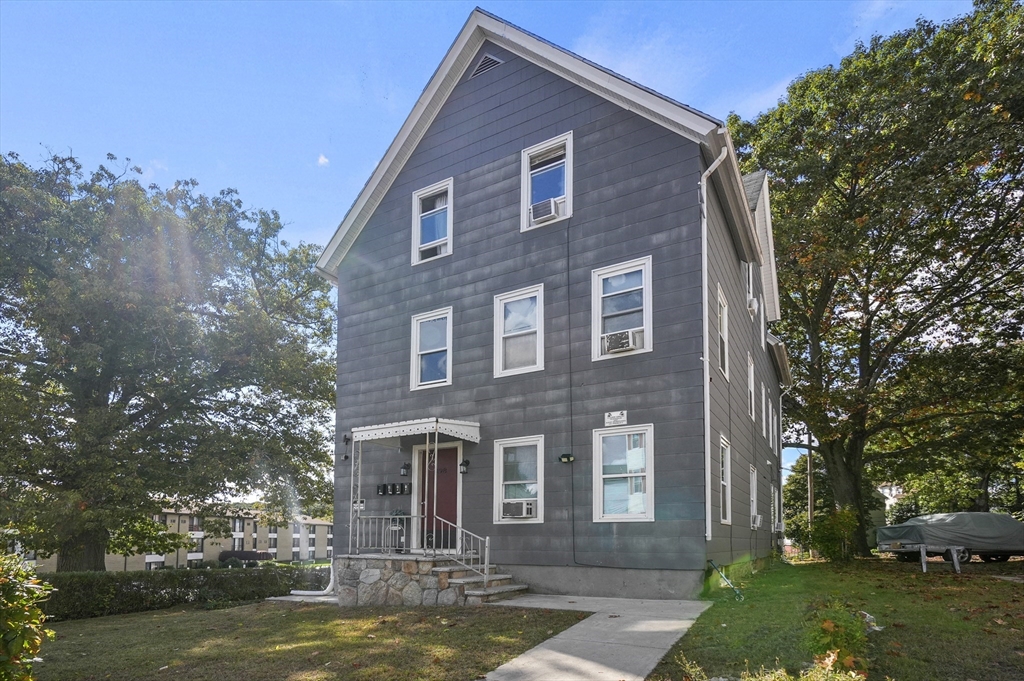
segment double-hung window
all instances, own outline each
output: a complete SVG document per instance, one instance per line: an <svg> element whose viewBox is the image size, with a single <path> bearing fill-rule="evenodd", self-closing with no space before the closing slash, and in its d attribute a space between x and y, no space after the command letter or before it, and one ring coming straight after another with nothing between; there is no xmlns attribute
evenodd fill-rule
<svg viewBox="0 0 1024 681"><path fill-rule="evenodd" d="M729 377L729 364L728 357L729 353L728 342L728 303L719 283L718 292L718 321L719 343L719 363L720 369L727 381Z"/></svg>
<svg viewBox="0 0 1024 681"><path fill-rule="evenodd" d="M722 524L731 524L732 519L731 510L732 505L731 498L731 448L729 442L722 436L720 442L720 518Z"/></svg>
<svg viewBox="0 0 1024 681"><path fill-rule="evenodd" d="M452 307L417 315L412 318L411 390L452 384L450 357L451 353L452 323Z"/></svg>
<svg viewBox="0 0 1024 681"><path fill-rule="evenodd" d="M776 414L773 403L769 407L770 420L769 429L769 433L770 447L773 452L775 451L776 431Z"/></svg>
<svg viewBox="0 0 1024 681"><path fill-rule="evenodd" d="M745 263L746 273L746 303L751 319L755 321L758 303L755 297L754 288L755 267L754 263Z"/></svg>
<svg viewBox="0 0 1024 681"><path fill-rule="evenodd" d="M544 368L544 342L543 283L528 288L496 296L494 300L494 376L499 377L541 370Z"/></svg>
<svg viewBox="0 0 1024 681"><path fill-rule="evenodd" d="M453 177L413 193L412 265L450 254L452 250L452 233L453 221L452 200Z"/></svg>
<svg viewBox="0 0 1024 681"><path fill-rule="evenodd" d="M652 329L651 256L595 270L592 275L592 360L597 360L610 358L623 353L649 352L653 347Z"/></svg>
<svg viewBox="0 0 1024 681"><path fill-rule="evenodd" d="M748 370L747 375L748 381L748 411L751 419L756 421L755 379L754 370L754 362L751 354L748 351Z"/></svg>
<svg viewBox="0 0 1024 681"><path fill-rule="evenodd" d="M494 523L543 523L544 435L495 440L494 453L494 467L498 474L494 476Z"/></svg>
<svg viewBox="0 0 1024 681"><path fill-rule="evenodd" d="M761 403L762 407L761 412L762 436L767 439L768 435L767 428L767 406L768 408L765 385L762 381L761 386Z"/></svg>
<svg viewBox="0 0 1024 681"><path fill-rule="evenodd" d="M760 321L760 341L762 350L766 350L766 328L764 308L764 299L762 295L759 299L760 301L759 307Z"/></svg>
<svg viewBox="0 0 1024 681"><path fill-rule="evenodd" d="M754 465L750 465L750 503L751 529L758 529L759 525L757 512L758 506L757 471Z"/></svg>
<svg viewBox="0 0 1024 681"><path fill-rule="evenodd" d="M622 426L595 430L593 438L594 466L594 499L593 510L595 522L649 521L655 520L654 509L653 445L654 439L653 424L633 426Z"/></svg>
<svg viewBox="0 0 1024 681"><path fill-rule="evenodd" d="M572 213L572 131L522 151L521 164L521 231L526 231L547 223L570 217Z"/></svg>

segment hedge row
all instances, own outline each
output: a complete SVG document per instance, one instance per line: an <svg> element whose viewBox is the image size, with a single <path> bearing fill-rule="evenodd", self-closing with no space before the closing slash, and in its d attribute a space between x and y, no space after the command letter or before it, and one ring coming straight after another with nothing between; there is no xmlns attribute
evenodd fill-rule
<svg viewBox="0 0 1024 681"><path fill-rule="evenodd" d="M324 574L310 575L308 570L276 566L266 566L250 569L161 570L128 572L87 572L46 574L43 578L56 588L42 607L49 620L68 620L161 609L184 603L219 603L258 600L273 596L287 595L292 589L306 589L326 583L327 571L316 571Z"/></svg>

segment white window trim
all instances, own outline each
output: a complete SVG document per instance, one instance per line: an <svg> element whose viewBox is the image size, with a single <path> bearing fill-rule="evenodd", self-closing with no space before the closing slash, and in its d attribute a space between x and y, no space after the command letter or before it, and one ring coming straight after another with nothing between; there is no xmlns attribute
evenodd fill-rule
<svg viewBox="0 0 1024 681"><path fill-rule="evenodd" d="M544 352L544 288L543 283L495 296L493 321L494 335L494 358L493 362L495 378L515 375L543 370L545 365ZM503 307L505 303L534 296L537 298L537 324L536 328L537 340L536 356L537 361L536 365L507 370L503 369L503 337Z"/></svg>
<svg viewBox="0 0 1024 681"><path fill-rule="evenodd" d="M748 352L748 411L752 420L756 422L756 399L755 386L754 363L753 358L750 352Z"/></svg>
<svg viewBox="0 0 1024 681"><path fill-rule="evenodd" d="M750 308L749 301L750 301L755 299L754 290L754 264L751 262L746 262L746 303L751 320L756 320L756 311Z"/></svg>
<svg viewBox="0 0 1024 681"><path fill-rule="evenodd" d="M761 412L762 436L766 440L768 436L767 431L767 411L768 405L765 385L762 381L761 386L761 403L762 407Z"/></svg>
<svg viewBox="0 0 1024 681"><path fill-rule="evenodd" d="M572 217L573 207L572 203L573 191L573 135L570 131L563 134L523 150L521 154L521 177L520 188L521 200L520 204L521 232L525 232L559 222ZM557 146L565 146L565 184L564 215L554 219L534 225L530 221L530 197L531 193L530 158Z"/></svg>
<svg viewBox="0 0 1024 681"><path fill-rule="evenodd" d="M782 449L782 427L783 407L782 396L780 395L778 399L778 449L777 451L781 453Z"/></svg>
<svg viewBox="0 0 1024 681"><path fill-rule="evenodd" d="M725 379L729 381L729 349L728 302L723 291L720 282L718 285L718 304L719 348L719 368ZM724 341L724 353L721 349Z"/></svg>
<svg viewBox="0 0 1024 681"><path fill-rule="evenodd" d="M764 308L764 298L762 294L759 299L760 329L760 341L762 350L766 350L766 326Z"/></svg>
<svg viewBox="0 0 1024 681"><path fill-rule="evenodd" d="M411 237L412 243L411 262L414 266L419 264L433 261L451 255L453 250L453 222L454 212L453 189L453 177L442 181L416 191L412 194L412 230ZM420 219L421 199L430 195L439 193L444 189L447 193L447 225L446 230L447 238L442 242L436 242L446 244L446 253L424 259L420 259L420 242L421 230Z"/></svg>
<svg viewBox="0 0 1024 681"><path fill-rule="evenodd" d="M731 445L724 435L720 435L720 440L719 455L720 459L719 476L720 500L723 496L722 492L724 489L724 495L725 503L721 505L720 512L720 523L724 525L732 525L732 496L731 473Z"/></svg>
<svg viewBox="0 0 1024 681"><path fill-rule="evenodd" d="M757 515L758 496L757 479L757 471L755 465L750 465L750 511L751 529L754 529L754 516Z"/></svg>
<svg viewBox="0 0 1024 681"><path fill-rule="evenodd" d="M645 353L653 351L652 274L652 255L642 258L601 268L592 271L591 291L592 307L591 333L592 343L592 361L598 361ZM643 303L644 307L643 324L643 347L626 352L602 354L601 315L601 281L606 277L641 269L643 273Z"/></svg>
<svg viewBox="0 0 1024 681"><path fill-rule="evenodd" d="M769 428L769 438L771 451L776 451L775 446L775 429L776 417L774 405L770 403L769 408L770 423Z"/></svg>
<svg viewBox="0 0 1024 681"><path fill-rule="evenodd" d="M593 463L593 522L655 522L654 469L654 424L642 424L640 425L611 427L594 430L592 443ZM646 471L647 507L645 514L625 514L604 516L603 511L603 480L601 460L601 438L608 435L631 434L644 432L646 448L645 455Z"/></svg>
<svg viewBox="0 0 1024 681"><path fill-rule="evenodd" d="M543 524L544 517L544 434L539 435L494 440L494 450L493 523L498 524ZM537 518L520 519L516 518L503 518L501 513L503 498L503 448L507 446L523 446L536 445L537 449Z"/></svg>
<svg viewBox="0 0 1024 681"><path fill-rule="evenodd" d="M410 390L416 390L427 389L442 386L451 385L453 369L452 306L441 309L415 315L412 318L410 373ZM442 381L435 381L424 384L419 384L419 326L421 322L433 320L442 317L447 317L446 333L447 343L446 350L448 354L446 378Z"/></svg>

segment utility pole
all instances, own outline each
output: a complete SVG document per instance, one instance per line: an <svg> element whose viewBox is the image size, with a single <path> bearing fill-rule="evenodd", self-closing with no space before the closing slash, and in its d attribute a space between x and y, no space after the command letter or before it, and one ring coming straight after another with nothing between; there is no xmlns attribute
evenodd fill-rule
<svg viewBox="0 0 1024 681"><path fill-rule="evenodd" d="M809 426L807 428L807 475L808 497L808 506L807 510L808 516L808 531L811 531L813 524L814 492L813 487L813 451L811 447L811 432Z"/></svg>

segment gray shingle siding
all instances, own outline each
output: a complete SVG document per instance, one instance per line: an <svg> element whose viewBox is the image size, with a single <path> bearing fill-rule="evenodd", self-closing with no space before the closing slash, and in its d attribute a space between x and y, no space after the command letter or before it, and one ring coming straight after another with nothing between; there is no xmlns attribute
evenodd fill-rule
<svg viewBox="0 0 1024 681"><path fill-rule="evenodd" d="M506 63L457 85L338 269L338 452L354 452L339 439L354 427L435 416L480 422L482 442L463 444L472 466L462 479L462 523L470 532L491 536L492 560L501 563L699 570L705 565L700 211L697 188L703 166L698 145L491 44L481 47ZM595 523L592 519L592 432L604 426L604 412L627 409L630 424L654 423L655 523ZM652 255L653 352L593 362L591 358L591 274L593 269ZM573 217L520 233L520 151L571 130L573 134ZM545 435L544 524L518 525L492 522L494 439ZM493 296L540 283L544 284L544 371L493 378ZM409 391L411 316L452 306L451 386ZM412 192L453 176L453 254L414 266L410 265ZM363 494L368 515L409 509L410 496L375 496L377 482L399 482L398 469L424 437L403 438L403 451L363 445ZM717 457L717 430L745 414L745 354L734 344L733 366L744 366L729 395L713 369L713 440ZM347 545L351 459L336 458L336 545L340 554ZM711 263L711 289L719 275L730 279L729 287L742 286L731 245ZM746 482L735 485L734 518L743 517ZM754 438L733 433L734 450L760 438L759 424ZM729 234L721 224L713 229L713 251ZM749 321L738 296L731 300L733 315ZM713 547L721 552L721 532L715 515ZM558 455L573 452L574 464L559 463Z"/></svg>

